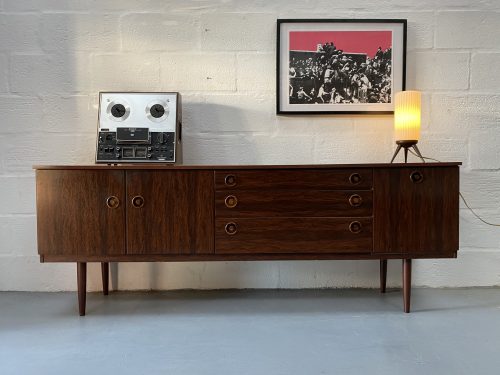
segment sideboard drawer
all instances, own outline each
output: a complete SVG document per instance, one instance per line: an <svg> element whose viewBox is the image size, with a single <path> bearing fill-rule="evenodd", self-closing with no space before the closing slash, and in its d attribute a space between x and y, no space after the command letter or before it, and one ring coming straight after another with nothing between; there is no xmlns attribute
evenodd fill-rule
<svg viewBox="0 0 500 375"><path fill-rule="evenodd" d="M373 192L369 190L360 191L350 190L313 190L269 190L257 191L253 190L219 191L215 194L216 217L302 217L327 217L344 216L351 217L372 216L372 198Z"/></svg>
<svg viewBox="0 0 500 375"><path fill-rule="evenodd" d="M246 253L261 254L284 253L370 253L373 247L372 230L372 218L247 218L243 219L229 218L216 218L215 239L216 254L237 254Z"/></svg>
<svg viewBox="0 0 500 375"><path fill-rule="evenodd" d="M334 189L371 189L373 182L373 172L371 168L358 168L354 169L307 169L285 170L274 169L262 170L219 170L215 172L215 186L216 190L225 190L229 189L233 190L292 189L321 189L325 190Z"/></svg>

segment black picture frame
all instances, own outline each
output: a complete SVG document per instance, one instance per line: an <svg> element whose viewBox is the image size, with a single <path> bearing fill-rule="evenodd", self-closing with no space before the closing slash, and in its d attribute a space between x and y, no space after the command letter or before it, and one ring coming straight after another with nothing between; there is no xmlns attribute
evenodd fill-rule
<svg viewBox="0 0 500 375"><path fill-rule="evenodd" d="M276 93L276 115L312 115L341 114L394 114L393 96L396 92L405 90L406 74L407 19L277 19ZM339 103L333 101L334 94L330 94L330 101L326 104L323 98L328 98L327 94L319 96L307 95L313 101L306 103L301 101L304 97L300 92L302 88L297 88L295 77L290 77L292 69L289 62L296 59L290 58L291 52L303 59L308 55L317 64L316 59L321 58L321 54L326 52L322 49L328 44L326 40L317 45L318 51L306 50L308 51L290 50L290 33L305 33L296 39L304 40L308 32L317 33L327 33L350 32L352 36L365 32L372 33L382 32L386 40L389 31L391 38L390 48L385 49L380 56L390 56L390 94L387 96L388 86L387 74L382 78L383 83L378 85L370 92L371 96L367 99L366 85L362 85L362 96L351 96L348 103L337 91L335 95L335 101L342 99ZM361 65L355 70L362 72L362 56L373 65L374 57L370 59L367 53L352 53L348 51L342 54L342 58L347 55L348 59L356 58ZM314 86L325 83L322 79L324 76L313 78L321 82L314 81ZM361 102L361 100L380 100L378 102ZM339 53L333 42L333 53ZM388 62L386 57L385 64L386 74ZM297 92L295 100L293 94L294 88ZM305 44L314 43L312 39ZM349 92L345 88L346 98ZM294 84L289 78L294 78ZM367 86L372 86L370 81Z"/></svg>

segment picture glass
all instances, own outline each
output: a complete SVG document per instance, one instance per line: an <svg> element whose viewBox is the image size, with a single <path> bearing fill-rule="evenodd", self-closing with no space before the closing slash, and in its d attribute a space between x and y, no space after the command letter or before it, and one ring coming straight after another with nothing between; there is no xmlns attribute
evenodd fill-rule
<svg viewBox="0 0 500 375"><path fill-rule="evenodd" d="M278 112L330 113L343 112L381 112L385 113L393 111L393 94L404 89L404 23L367 22L359 22L285 22L280 24L279 32L278 79Z"/></svg>

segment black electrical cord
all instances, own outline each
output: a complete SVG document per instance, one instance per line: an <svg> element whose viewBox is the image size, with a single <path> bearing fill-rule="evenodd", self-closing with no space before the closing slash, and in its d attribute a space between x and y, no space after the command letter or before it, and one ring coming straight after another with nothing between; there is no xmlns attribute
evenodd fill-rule
<svg viewBox="0 0 500 375"><path fill-rule="evenodd" d="M465 198L461 192L459 192L459 194L465 205L477 219L486 224L491 226L500 227L500 224L492 223L485 220L478 215L469 205ZM425 160L429 160L437 162L441 162L439 160L432 158L423 156L421 157ZM414 156L419 157L413 150L409 150Z"/></svg>

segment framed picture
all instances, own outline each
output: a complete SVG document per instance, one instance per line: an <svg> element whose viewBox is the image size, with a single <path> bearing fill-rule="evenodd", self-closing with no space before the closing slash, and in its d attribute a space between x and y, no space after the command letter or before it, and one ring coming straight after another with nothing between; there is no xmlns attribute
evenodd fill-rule
<svg viewBox="0 0 500 375"><path fill-rule="evenodd" d="M403 19L307 19L278 19L277 30L277 114L390 114L394 111L393 98L395 93L405 89L406 42L407 21Z"/></svg>

